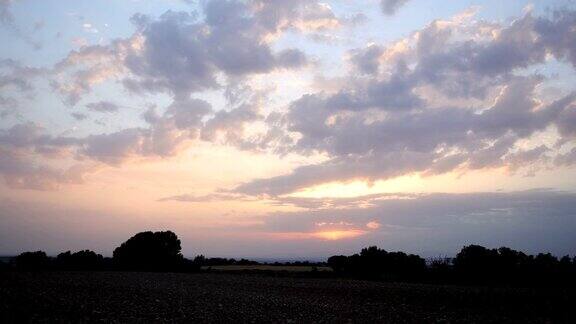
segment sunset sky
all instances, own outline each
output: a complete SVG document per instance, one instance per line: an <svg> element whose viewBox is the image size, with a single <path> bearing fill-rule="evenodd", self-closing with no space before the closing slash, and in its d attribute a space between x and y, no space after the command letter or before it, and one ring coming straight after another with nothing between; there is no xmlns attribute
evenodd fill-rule
<svg viewBox="0 0 576 324"><path fill-rule="evenodd" d="M90 249L107 256L127 238L143 230L173 230L182 240L183 254L233 257L321 259L334 254L349 254L369 245L432 257L453 255L464 245L507 246L531 253L576 254L576 1L327 0L0 0L0 256L41 249L53 255L65 250Z"/></svg>

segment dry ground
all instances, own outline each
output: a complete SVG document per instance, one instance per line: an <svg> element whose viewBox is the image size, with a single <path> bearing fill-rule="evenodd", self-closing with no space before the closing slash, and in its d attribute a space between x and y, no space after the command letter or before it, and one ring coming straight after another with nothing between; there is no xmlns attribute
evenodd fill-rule
<svg viewBox="0 0 576 324"><path fill-rule="evenodd" d="M282 277L248 274L207 273L187 274L157 273L93 272L7 273L0 273L0 323L27 322L189 322L266 322L289 323L337 322L392 323L474 322L478 323L527 322L576 322L575 311L568 308L573 304L573 296L560 292L505 288L479 288L375 282L355 280Z"/></svg>

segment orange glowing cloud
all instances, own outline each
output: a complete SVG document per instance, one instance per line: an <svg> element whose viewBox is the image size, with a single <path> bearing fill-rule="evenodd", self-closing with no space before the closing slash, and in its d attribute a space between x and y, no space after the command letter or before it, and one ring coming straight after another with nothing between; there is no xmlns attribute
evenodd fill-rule
<svg viewBox="0 0 576 324"><path fill-rule="evenodd" d="M381 224L376 221L371 221L366 224L366 226L367 228L375 230L376 229L380 228L381 226Z"/></svg>

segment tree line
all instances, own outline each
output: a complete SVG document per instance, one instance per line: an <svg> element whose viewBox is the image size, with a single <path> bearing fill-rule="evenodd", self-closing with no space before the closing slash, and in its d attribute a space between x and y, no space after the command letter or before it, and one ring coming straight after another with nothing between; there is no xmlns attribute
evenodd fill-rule
<svg viewBox="0 0 576 324"><path fill-rule="evenodd" d="M362 249L360 253L349 256L338 255L328 258L328 265L338 274L342 276L387 280L446 283L513 285L548 285L552 284L571 285L576 284L576 257L565 256L558 258L548 253L544 254L530 255L505 247L491 249L478 245L470 245L462 248L454 258L448 258L436 259L429 262L417 255L400 252L388 252L375 246Z"/></svg>
<svg viewBox="0 0 576 324"><path fill-rule="evenodd" d="M464 284L531 285L548 285L552 284L571 285L576 284L576 257L565 256L558 258L550 253L531 255L505 247L491 249L477 245L470 245L462 248L454 258L435 259L428 262L418 255L401 252L389 252L374 246L364 248L359 253L348 256L338 255L328 258L327 263L294 262L290 265L327 265L333 269L332 273L322 273L326 276L350 277L377 280ZM112 258L108 258L89 250L83 250L75 252L68 251L58 254L55 258L47 256L43 251L21 253L8 264L0 263L0 269L26 271L55 270L78 271L109 271L113 270L136 271L196 272L205 267L228 265L259 265L259 262L244 259L210 258L200 255L191 260L184 257L181 252L181 243L176 234L170 231L158 232L147 231L136 234L114 250ZM286 265L282 263L275 263L271 265Z"/></svg>
<svg viewBox="0 0 576 324"><path fill-rule="evenodd" d="M62 270L71 271L110 271L114 270L133 271L160 271L183 272L191 272L200 270L200 265L184 257L181 253L181 242L173 231L164 231L156 232L146 231L135 235L114 249L112 258L106 257L89 250L83 250L76 252L67 251L59 254L54 258L48 256L44 251L24 252L14 258L9 266L16 270L23 271Z"/></svg>

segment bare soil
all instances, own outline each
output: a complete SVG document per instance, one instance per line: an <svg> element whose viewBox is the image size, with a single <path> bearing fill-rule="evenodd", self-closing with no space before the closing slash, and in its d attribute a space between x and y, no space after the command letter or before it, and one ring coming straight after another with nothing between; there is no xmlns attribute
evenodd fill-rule
<svg viewBox="0 0 576 324"><path fill-rule="evenodd" d="M347 279L329 279L267 276L255 274L205 273L182 274L172 273L90 272L66 272L22 273L0 272L0 323L43 322L65 322L69 323L96 322L175 322L200 323L229 322L252 323L270 322L279 323L432 323L436 322L451 323L500 323L507 322L528 323L576 323L576 313L572 307L574 295L559 290L543 289L493 288L465 287L376 282Z"/></svg>

